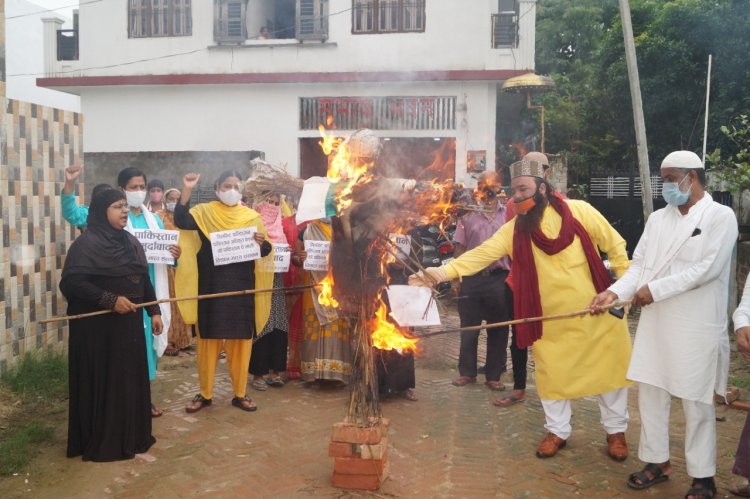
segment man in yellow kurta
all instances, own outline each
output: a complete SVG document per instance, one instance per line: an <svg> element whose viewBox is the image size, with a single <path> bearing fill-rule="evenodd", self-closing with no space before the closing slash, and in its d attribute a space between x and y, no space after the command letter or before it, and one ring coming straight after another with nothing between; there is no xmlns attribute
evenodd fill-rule
<svg viewBox="0 0 750 499"><path fill-rule="evenodd" d="M410 284L434 283L472 275L505 255L513 259L514 314L516 319L578 311L588 308L592 290L606 289L611 280L599 256L599 250L606 253L616 274L621 276L629 266L623 239L597 210L583 201L562 199L545 179L542 163L523 159L511 166L512 186L517 217L505 224L487 241L443 267L429 268L410 278ZM602 316L587 316L516 326L520 348L533 344L538 392L545 412L547 434L535 452L539 458L554 456L571 435L571 399L594 395L598 397L602 423L607 433L609 456L618 461L625 460L628 452L624 434L628 422L626 373L630 357L631 345L626 322L609 314Z"/></svg>

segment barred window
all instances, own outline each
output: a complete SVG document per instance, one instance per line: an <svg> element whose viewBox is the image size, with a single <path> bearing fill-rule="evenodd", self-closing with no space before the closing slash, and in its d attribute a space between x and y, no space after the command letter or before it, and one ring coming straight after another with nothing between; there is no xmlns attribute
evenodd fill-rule
<svg viewBox="0 0 750 499"><path fill-rule="evenodd" d="M192 34L192 23L191 0L129 0L129 38L179 36L187 36Z"/></svg>
<svg viewBox="0 0 750 499"><path fill-rule="evenodd" d="M353 0L352 18L352 32L356 34L388 33L421 32L425 31L425 0Z"/></svg>

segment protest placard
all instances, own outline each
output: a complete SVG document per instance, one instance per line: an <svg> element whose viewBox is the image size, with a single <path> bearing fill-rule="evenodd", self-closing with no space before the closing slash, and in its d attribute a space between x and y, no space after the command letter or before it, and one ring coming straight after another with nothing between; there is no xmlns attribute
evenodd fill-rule
<svg viewBox="0 0 750 499"><path fill-rule="evenodd" d="M144 250L146 257L148 263L174 265L174 258L169 251L170 247L178 244L179 236L179 231L173 230L167 230L135 229L131 232L140 242Z"/></svg>
<svg viewBox="0 0 750 499"><path fill-rule="evenodd" d="M401 285L392 285L387 288L388 298L391 308L390 314L399 325L403 327L410 326L432 326L441 324L436 302L432 297L432 288L424 287Z"/></svg>
<svg viewBox="0 0 750 499"><path fill-rule="evenodd" d="M291 253L289 244L274 244L274 273L284 273L288 271L290 267L291 259Z"/></svg>
<svg viewBox="0 0 750 499"><path fill-rule="evenodd" d="M328 259L330 248L330 241L323 241L305 240L304 243L307 254L303 267L305 270L318 271L328 271Z"/></svg>
<svg viewBox="0 0 750 499"><path fill-rule="evenodd" d="M213 261L216 266L255 260L261 258L260 247L254 238L257 229L254 227L216 232L210 233L210 238L213 255Z"/></svg>
<svg viewBox="0 0 750 499"><path fill-rule="evenodd" d="M404 261L407 259L410 254L411 250L411 236L407 235L403 235L395 233L391 233L389 236L391 241L393 242L396 248L395 252L399 260Z"/></svg>

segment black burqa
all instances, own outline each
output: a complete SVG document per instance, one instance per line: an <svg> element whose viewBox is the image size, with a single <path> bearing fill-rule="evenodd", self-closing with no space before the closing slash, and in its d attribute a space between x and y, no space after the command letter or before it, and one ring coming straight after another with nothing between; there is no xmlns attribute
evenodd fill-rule
<svg viewBox="0 0 750 499"><path fill-rule="evenodd" d="M151 399L142 311L123 314L114 313L70 321L69 355L69 416L67 457L82 456L83 460L104 462L134 458L134 454L146 452L155 442L152 432L150 405ZM124 296L134 303L156 300L148 274L148 268L144 252L138 241L124 230L115 228L106 220L109 205L126 198L120 191L110 189L95 194L89 209L86 231L74 241L69 250L62 273L60 288L68 302L68 315L79 314L105 309L113 309L118 296ZM149 315L159 314L157 305L147 309Z"/></svg>

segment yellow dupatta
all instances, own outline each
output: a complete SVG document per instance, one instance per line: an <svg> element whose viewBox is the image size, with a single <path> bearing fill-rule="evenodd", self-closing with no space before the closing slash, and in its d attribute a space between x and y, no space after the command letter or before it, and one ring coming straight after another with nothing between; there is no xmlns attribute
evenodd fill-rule
<svg viewBox="0 0 750 499"><path fill-rule="evenodd" d="M198 204L190 209L190 213L201 231L209 239L212 232L216 232L251 227L255 227L259 233L268 236L261 218L256 211L242 205L228 206L218 201ZM181 279L181 287L177 288L177 279L175 283L177 296L190 296L197 295L198 288L197 253L200 248L200 240L196 247L182 247L183 252L180 258L179 268L183 265L183 258L186 262L186 270L192 267L194 271L184 273L193 276ZM274 260L273 251L268 255L255 261L255 289L268 289L273 286L274 274ZM255 295L255 324L257 332L263 331L270 315L272 293L260 293ZM197 319L197 301L186 301L181 311L186 308L188 317Z"/></svg>

